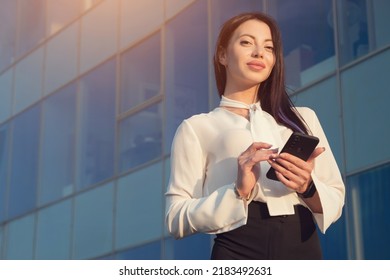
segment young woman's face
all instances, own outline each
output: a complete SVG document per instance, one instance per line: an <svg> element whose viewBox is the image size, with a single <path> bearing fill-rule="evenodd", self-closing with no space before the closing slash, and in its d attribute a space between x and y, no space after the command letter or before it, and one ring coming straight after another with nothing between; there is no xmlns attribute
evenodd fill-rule
<svg viewBox="0 0 390 280"><path fill-rule="evenodd" d="M266 23L254 19L253 20L249 20L240 25L234 32L230 40L227 48L225 52L223 52L219 58L220 63L226 67L227 87L233 87L237 89L249 88L258 85L268 78L275 64L275 59L274 48L270 29Z"/></svg>

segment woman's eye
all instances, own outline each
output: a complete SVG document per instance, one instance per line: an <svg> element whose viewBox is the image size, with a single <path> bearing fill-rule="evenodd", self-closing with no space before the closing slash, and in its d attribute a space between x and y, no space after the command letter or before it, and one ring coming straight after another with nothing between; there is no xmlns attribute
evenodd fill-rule
<svg viewBox="0 0 390 280"><path fill-rule="evenodd" d="M274 47L272 46L265 46L265 49L272 52L274 51Z"/></svg>
<svg viewBox="0 0 390 280"><path fill-rule="evenodd" d="M247 45L251 44L251 42L246 40L244 40L240 42L242 46L243 45Z"/></svg>

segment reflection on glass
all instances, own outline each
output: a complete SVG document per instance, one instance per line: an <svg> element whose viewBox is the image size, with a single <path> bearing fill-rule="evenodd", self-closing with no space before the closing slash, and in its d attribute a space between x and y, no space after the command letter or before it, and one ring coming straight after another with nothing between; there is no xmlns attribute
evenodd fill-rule
<svg viewBox="0 0 390 280"><path fill-rule="evenodd" d="M6 200L8 176L8 166L9 144L9 132L8 125L4 125L0 127L0 222L1 222L5 219L6 215L5 216L6 210ZM0 242L1 244L1 239Z"/></svg>
<svg viewBox="0 0 390 280"><path fill-rule="evenodd" d="M44 115L42 147L41 168L41 178L39 200L41 205L71 194L74 190L74 185L73 180L75 163L74 156L76 105L76 84L71 84L48 98L44 101L43 108Z"/></svg>
<svg viewBox="0 0 390 280"><path fill-rule="evenodd" d="M340 36L339 40L340 44L340 59L342 64L345 64L367 54L371 51L378 49L387 45L390 43L390 37L388 29L390 22L390 18L388 14L390 7L390 1L372 0L373 1L360 0L343 0L337 2L338 15L340 24Z"/></svg>
<svg viewBox="0 0 390 280"><path fill-rule="evenodd" d="M79 134L77 155L78 186L83 188L99 182L113 176L114 170L114 155L115 133L115 84L116 80L115 67L115 60L110 60L81 79L81 94L82 98L81 113L81 125Z"/></svg>
<svg viewBox="0 0 390 280"><path fill-rule="evenodd" d="M120 171L123 172L154 159L159 158L162 154L162 106L161 103L151 106L123 120L120 124Z"/></svg>
<svg viewBox="0 0 390 280"><path fill-rule="evenodd" d="M47 19L48 31L49 35L56 33L58 31L73 20L79 15L81 11L80 0L51 0L47 2Z"/></svg>
<svg viewBox="0 0 390 280"><path fill-rule="evenodd" d="M172 139L177 128L183 119L195 114L208 111L208 80L209 76L208 67L208 32L207 1L197 1L167 24L166 33L166 61L165 65L166 69L166 97L167 119L167 129L165 145L165 150L170 151Z"/></svg>
<svg viewBox="0 0 390 280"><path fill-rule="evenodd" d="M358 0L354 1L350 0L337 1L339 16L339 21L341 26L339 50L340 48L340 59L342 64L347 63L365 54L367 54L370 48L369 44L369 40L367 16L366 0Z"/></svg>
<svg viewBox="0 0 390 280"><path fill-rule="evenodd" d="M285 1L280 0L268 1L270 14L276 19L280 27L282 33L286 70L286 83L289 88L294 89L305 85L318 79L335 70L334 34L332 16L332 0L320 0L316 1L304 0Z"/></svg>
<svg viewBox="0 0 390 280"><path fill-rule="evenodd" d="M109 184L95 188L76 197L75 201L74 228L73 233L74 237L73 246L73 259L79 259L96 258L111 251L113 242L113 191L114 187L113 183L109 183Z"/></svg>
<svg viewBox="0 0 390 280"><path fill-rule="evenodd" d="M1 44L0 51L0 72L8 66L14 61L14 54L16 33L17 5L17 1L13 0L1 0L0 19L0 40Z"/></svg>
<svg viewBox="0 0 390 280"><path fill-rule="evenodd" d="M36 204L36 198L38 159L40 123L40 106L36 106L16 117L13 122L13 129L11 155L12 158L9 194L8 213L8 219L25 213L33 209Z"/></svg>
<svg viewBox="0 0 390 280"><path fill-rule="evenodd" d="M36 259L44 260L57 259L62 260L70 258L70 244L72 215L72 203L70 199L47 208L45 208L38 213L37 220L36 242L35 255Z"/></svg>
<svg viewBox="0 0 390 280"><path fill-rule="evenodd" d="M83 11L86 11L90 9L94 6L103 1L101 0L75 0L73 1L81 2L81 7Z"/></svg>
<svg viewBox="0 0 390 280"><path fill-rule="evenodd" d="M121 86L121 113L160 93L160 62L161 58L160 51L160 33L157 33L133 48L124 53L121 60L122 69Z"/></svg>
<svg viewBox="0 0 390 280"><path fill-rule="evenodd" d="M36 0L32 1L28 0L19 0L18 3L18 36L17 51L17 55L20 56L31 50L43 40L45 36L45 0Z"/></svg>
<svg viewBox="0 0 390 280"><path fill-rule="evenodd" d="M347 179L348 192L347 196L349 208L349 220L353 231L350 237L354 246L353 251L353 259L379 260L388 260L390 257L390 243L387 241L390 234L390 221L389 217L390 213L388 205L388 199L390 196L390 165L388 164L383 166L364 172L351 176Z"/></svg>
<svg viewBox="0 0 390 280"><path fill-rule="evenodd" d="M368 16L375 21L370 24L370 39L375 35L375 39L372 39L371 43L378 49L385 46L390 44L390 36L389 32L390 20L389 14L390 8L390 1L374 0L367 3L369 5L371 4L370 8L373 14Z"/></svg>

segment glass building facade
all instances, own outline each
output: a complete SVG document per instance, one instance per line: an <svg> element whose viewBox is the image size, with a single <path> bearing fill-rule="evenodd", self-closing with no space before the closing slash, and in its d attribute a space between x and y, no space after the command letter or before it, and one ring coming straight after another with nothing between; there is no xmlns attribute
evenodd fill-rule
<svg viewBox="0 0 390 280"><path fill-rule="evenodd" d="M316 111L328 138L346 183L347 193L343 216L321 238L325 259L389 259L390 211L386 204L390 197L390 127L388 123L390 98L388 82L390 70L390 1L383 0L58 0L0 0L0 259L208 259L213 236L198 234L176 241L167 234L164 223L164 195L169 177L170 146L176 129L182 120L194 114L207 112L218 105L219 99L214 82L212 59L217 34L222 23L235 14L248 11L263 11L273 16L281 26L287 72L287 87L296 106L308 106Z"/></svg>

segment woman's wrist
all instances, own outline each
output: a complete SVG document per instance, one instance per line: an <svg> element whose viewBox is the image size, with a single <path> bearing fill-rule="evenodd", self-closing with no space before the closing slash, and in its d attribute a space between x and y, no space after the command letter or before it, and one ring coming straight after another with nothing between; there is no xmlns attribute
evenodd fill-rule
<svg viewBox="0 0 390 280"><path fill-rule="evenodd" d="M311 181L311 182L307 188L303 193L298 193L297 191L298 196L302 198L309 198L313 197L316 191L316 187L313 181Z"/></svg>
<svg viewBox="0 0 390 280"><path fill-rule="evenodd" d="M240 192L240 191L237 186L236 182L234 182L234 191L236 195L237 198L242 199L248 201L250 199L252 192L252 191L250 192L248 192L250 193L246 195L242 195Z"/></svg>

